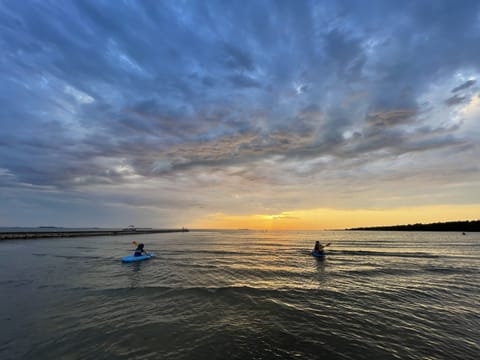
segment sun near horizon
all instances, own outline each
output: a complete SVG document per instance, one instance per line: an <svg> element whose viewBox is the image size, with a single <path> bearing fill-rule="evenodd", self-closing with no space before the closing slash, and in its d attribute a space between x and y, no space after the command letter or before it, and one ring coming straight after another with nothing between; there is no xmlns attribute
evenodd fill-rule
<svg viewBox="0 0 480 360"><path fill-rule="evenodd" d="M480 205L437 205L435 206L428 206L408 207L392 209L348 209L338 210L322 208L306 210L297 210L287 211L275 214L231 215L218 213L198 218L189 227L197 229L239 229L262 230L333 230L360 227L387 226L421 223L430 223L456 221L477 220L480 213Z"/></svg>

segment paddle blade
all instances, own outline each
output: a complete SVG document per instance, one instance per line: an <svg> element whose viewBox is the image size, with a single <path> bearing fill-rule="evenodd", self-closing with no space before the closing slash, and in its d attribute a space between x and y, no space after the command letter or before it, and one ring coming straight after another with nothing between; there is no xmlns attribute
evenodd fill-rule
<svg viewBox="0 0 480 360"><path fill-rule="evenodd" d="M132 243L133 244L136 246L138 246L138 245L137 241L133 240Z"/></svg>
<svg viewBox="0 0 480 360"><path fill-rule="evenodd" d="M330 246L332 244L330 242L326 244L325 247Z"/></svg>

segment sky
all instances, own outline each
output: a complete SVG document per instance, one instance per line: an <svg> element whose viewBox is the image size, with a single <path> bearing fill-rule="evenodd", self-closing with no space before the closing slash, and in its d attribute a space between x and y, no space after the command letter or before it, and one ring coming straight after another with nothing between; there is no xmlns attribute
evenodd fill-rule
<svg viewBox="0 0 480 360"><path fill-rule="evenodd" d="M0 11L0 226L22 226L123 227L129 225L168 228L333 229L366 226L480 219L480 2L476 0L337 1L235 0L203 1L79 1L1 0Z"/></svg>

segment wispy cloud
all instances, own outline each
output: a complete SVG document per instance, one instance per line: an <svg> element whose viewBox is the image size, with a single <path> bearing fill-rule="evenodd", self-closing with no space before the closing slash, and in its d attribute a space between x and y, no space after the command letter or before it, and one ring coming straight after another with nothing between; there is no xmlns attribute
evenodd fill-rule
<svg viewBox="0 0 480 360"><path fill-rule="evenodd" d="M453 89L452 90L451 92L453 93L466 89L470 87L476 83L476 81L475 79L471 79L458 86Z"/></svg>
<svg viewBox="0 0 480 360"><path fill-rule="evenodd" d="M444 180L447 184L475 181L476 175L470 166L478 159L479 122L473 122L480 54L478 24L480 5L477 1L400 2L379 0L361 4L357 1L248 2L104 2L81 0L58 4L30 1L0 3L0 78L0 122L0 184L2 193L14 191L18 199L31 199L43 204L52 195L51 214L69 208L60 199L76 207L78 196L108 208L127 203L133 217L135 208L150 209L152 222L167 203L172 212L218 211L267 213L260 208L274 202L278 214L298 205L322 201L321 196L311 199L311 192L327 184L330 193L342 194L345 188L362 188L374 180L381 192L383 172L400 179L410 173L423 183L441 167L456 170ZM342 206L370 206L367 202L341 199ZM330 195L324 197L331 207L338 202ZM219 201L212 201L211 187L215 187ZM231 194L250 193L246 201ZM283 191L297 183L299 190ZM424 161L434 164L426 169ZM473 196L467 202L480 201ZM9 206L16 206L12 197Z"/></svg>

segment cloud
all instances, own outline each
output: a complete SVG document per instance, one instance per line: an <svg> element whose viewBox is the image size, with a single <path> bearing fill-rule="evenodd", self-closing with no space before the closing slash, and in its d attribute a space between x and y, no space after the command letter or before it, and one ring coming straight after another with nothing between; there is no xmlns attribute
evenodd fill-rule
<svg viewBox="0 0 480 360"><path fill-rule="evenodd" d="M376 112L367 114L367 123L373 126L384 127L389 127L401 124L411 123L415 120L414 117L417 111L413 109L405 109L403 110L393 110L382 112Z"/></svg>
<svg viewBox="0 0 480 360"><path fill-rule="evenodd" d="M446 167L475 161L478 126L460 111L460 105L472 99L479 68L480 49L470 45L480 41L478 25L480 2L464 0L460 6L449 1L427 2L375 1L360 5L357 1L295 2L267 1L188 3L125 2L120 4L92 1L69 2L58 6L42 2L3 2L0 6L0 50L3 56L0 65L0 119L2 126L0 152L1 186L5 189L55 189L70 197L73 192L84 192L85 198L97 189L110 190L109 202L124 198L119 187L133 185L150 192L151 183L183 200L184 194L215 186L223 193L221 209L228 210L228 191L244 190L244 183L277 187L269 195L275 197L284 185L334 183L343 175L369 183L364 174L375 173L373 163L395 162L414 153ZM147 198L138 189L134 192L140 200L128 199L132 207L139 206ZM286 205L290 193L292 200L309 196L287 191L279 203ZM213 201L199 195L195 205L217 207ZM240 204L238 199L235 207L245 209L255 201ZM265 193L253 193L265 202ZM400 162L407 172L413 167ZM175 208L174 202L158 197Z"/></svg>
<svg viewBox="0 0 480 360"><path fill-rule="evenodd" d="M238 74L230 76L230 79L233 85L239 87L247 88L251 88L260 87L261 85L258 81L251 77L243 75Z"/></svg>
<svg viewBox="0 0 480 360"><path fill-rule="evenodd" d="M227 43L223 45L224 55L224 59L223 61L224 65L230 68L235 69L249 71L253 71L255 68L254 61L250 55L246 52L238 48L231 44Z"/></svg>
<svg viewBox="0 0 480 360"><path fill-rule="evenodd" d="M461 96L457 94L456 94L451 97L445 100L445 104L448 106L452 106L460 104L466 101L467 99L467 97L465 96Z"/></svg>
<svg viewBox="0 0 480 360"><path fill-rule="evenodd" d="M451 90L452 94L453 93L466 89L470 87L476 83L476 81L475 79L471 79L467 81Z"/></svg>

